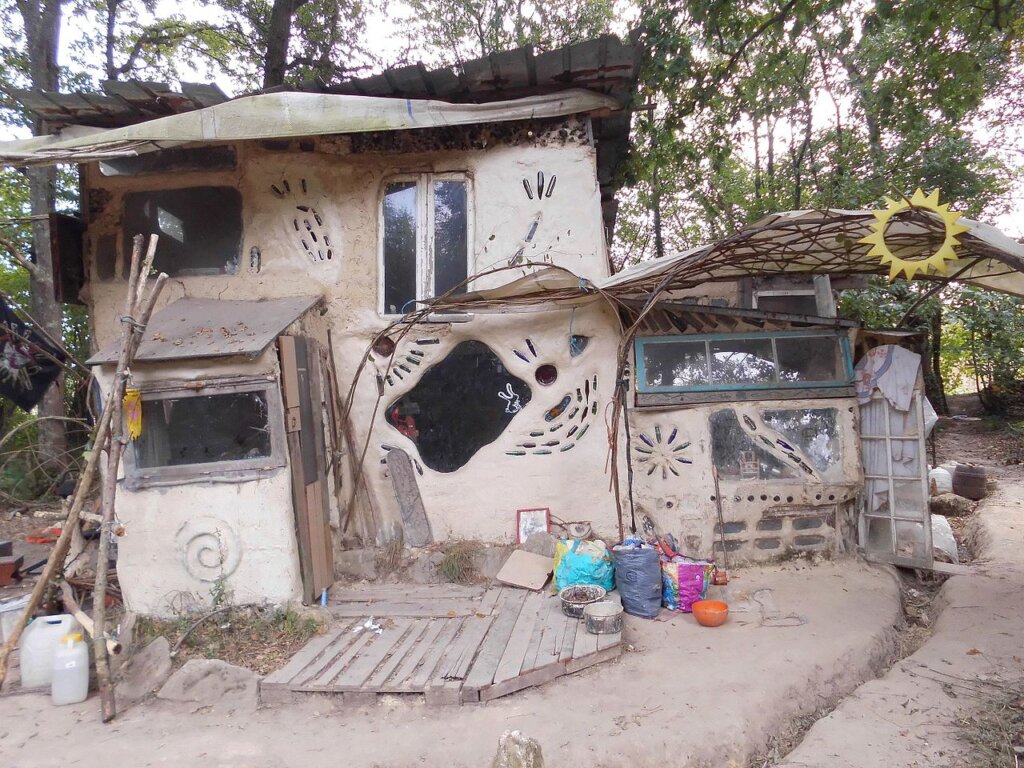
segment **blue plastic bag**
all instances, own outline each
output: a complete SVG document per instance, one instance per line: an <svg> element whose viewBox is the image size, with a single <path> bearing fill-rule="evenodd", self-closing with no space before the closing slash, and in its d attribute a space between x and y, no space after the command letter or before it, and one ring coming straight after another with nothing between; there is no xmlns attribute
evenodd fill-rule
<svg viewBox="0 0 1024 768"><path fill-rule="evenodd" d="M574 585L598 585L610 592L614 587L614 561L603 542L583 542L577 539L559 541L556 547L554 584L556 591L560 591L566 587Z"/></svg>

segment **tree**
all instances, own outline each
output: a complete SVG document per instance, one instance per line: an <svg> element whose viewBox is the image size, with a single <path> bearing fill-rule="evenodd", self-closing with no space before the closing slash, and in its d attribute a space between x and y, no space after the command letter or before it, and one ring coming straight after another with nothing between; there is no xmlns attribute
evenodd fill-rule
<svg viewBox="0 0 1024 768"><path fill-rule="evenodd" d="M410 0L409 4L413 12L410 20L419 59L436 57L437 63L454 64L486 56L496 51L531 45L548 50L574 42L595 37L608 31L614 18L614 3L610 0L583 0L571 3L546 0L527 4L520 0Z"/></svg>

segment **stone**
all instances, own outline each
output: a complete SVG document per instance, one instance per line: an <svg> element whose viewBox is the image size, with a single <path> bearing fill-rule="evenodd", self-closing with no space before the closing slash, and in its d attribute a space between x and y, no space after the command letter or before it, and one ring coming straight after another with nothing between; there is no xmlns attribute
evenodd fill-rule
<svg viewBox="0 0 1024 768"><path fill-rule="evenodd" d="M934 514L942 515L948 517L961 517L971 514L973 510L973 502L966 498L953 493L940 494L931 498L929 504L930 511Z"/></svg>
<svg viewBox="0 0 1024 768"><path fill-rule="evenodd" d="M414 584L437 584L442 582L439 567L444 558L443 552L423 550L415 555L405 571L405 577Z"/></svg>
<svg viewBox="0 0 1024 768"><path fill-rule="evenodd" d="M128 702L140 701L161 687L170 676L172 668L169 643L166 637L158 636L142 649L132 655L125 664L121 676L116 685L116 694L118 699Z"/></svg>
<svg viewBox="0 0 1024 768"><path fill-rule="evenodd" d="M528 737L517 730L504 732L499 740L498 750L492 763L492 768L543 768L544 763L540 744L534 739Z"/></svg>
<svg viewBox="0 0 1024 768"><path fill-rule="evenodd" d="M522 544L521 549L531 553L553 558L555 554L557 539L553 534L542 532L536 532L527 537L526 541Z"/></svg>
<svg viewBox="0 0 1024 768"><path fill-rule="evenodd" d="M158 693L160 699L197 705L199 707L214 707L228 710L255 711L258 707L259 696L258 691L260 676L253 672L217 659L191 659L168 679Z"/></svg>
<svg viewBox="0 0 1024 768"><path fill-rule="evenodd" d="M958 564L959 560L957 543L948 519L944 516L932 513L931 518L933 553L935 560L948 563Z"/></svg>
<svg viewBox="0 0 1024 768"><path fill-rule="evenodd" d="M377 578L377 552L373 549L354 549L335 552L334 572L337 577L342 578L373 581Z"/></svg>
<svg viewBox="0 0 1024 768"><path fill-rule="evenodd" d="M474 552L473 557L477 575L485 579L493 579L497 574L512 551L512 547L502 546L484 546Z"/></svg>

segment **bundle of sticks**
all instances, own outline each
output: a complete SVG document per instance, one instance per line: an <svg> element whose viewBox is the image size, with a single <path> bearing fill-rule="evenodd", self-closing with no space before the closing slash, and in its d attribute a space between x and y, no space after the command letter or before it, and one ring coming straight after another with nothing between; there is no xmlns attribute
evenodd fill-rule
<svg viewBox="0 0 1024 768"><path fill-rule="evenodd" d="M121 322L120 349L113 380L104 398L103 407L92 433L86 463L71 496L65 523L25 607L0 650L0 686L6 677L9 658L29 621L39 606L48 587L52 582L59 581L65 603L92 637L100 692L102 721L107 723L116 716L116 705L107 654L120 652L117 642L106 636L106 596L108 592L108 562L110 535L114 521L114 504L119 466L127 440L123 433L123 402L130 366L168 275L162 273L149 280L156 251L157 236L150 237L146 254L142 255L143 237L137 234L133 243L130 274ZM77 528L86 501L99 471L100 461L105 450L107 464L101 489L100 514L101 534L98 541L95 577L93 585L93 614L90 620L78 606L70 586L59 579L71 544L73 531Z"/></svg>

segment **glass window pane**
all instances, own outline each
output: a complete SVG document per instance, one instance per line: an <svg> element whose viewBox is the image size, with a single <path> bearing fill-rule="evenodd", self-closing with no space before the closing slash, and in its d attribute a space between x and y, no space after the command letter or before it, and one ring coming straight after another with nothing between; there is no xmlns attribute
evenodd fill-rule
<svg viewBox="0 0 1024 768"><path fill-rule="evenodd" d="M845 379L840 363L841 357L838 338L833 336L825 337L778 337L776 343L779 365L779 381L784 382L818 382L837 381Z"/></svg>
<svg viewBox="0 0 1024 768"><path fill-rule="evenodd" d="M160 236L153 267L171 276L233 274L238 272L242 235L241 196L236 188L207 186L131 193L125 195L122 250L128 263L134 234L156 234Z"/></svg>
<svg viewBox="0 0 1024 768"><path fill-rule="evenodd" d="M643 345L645 387L685 387L708 384L705 342L680 342L648 343Z"/></svg>
<svg viewBox="0 0 1024 768"><path fill-rule="evenodd" d="M776 379L771 338L758 339L727 339L710 342L711 360L711 375L713 384L759 384L774 383Z"/></svg>
<svg viewBox="0 0 1024 768"><path fill-rule="evenodd" d="M414 309L410 302L416 298L417 224L417 183L413 181L390 183L386 186L383 207L384 311L390 314L398 314Z"/></svg>
<svg viewBox="0 0 1024 768"><path fill-rule="evenodd" d="M814 316L818 315L816 299L813 294L807 295L767 296L759 294L757 298L757 309L765 311L809 315Z"/></svg>
<svg viewBox="0 0 1024 768"><path fill-rule="evenodd" d="M861 442L864 471L866 475L880 477L887 477L889 470L886 454L887 442L884 438L874 439L862 437Z"/></svg>
<svg viewBox="0 0 1024 768"><path fill-rule="evenodd" d="M721 477L730 479L747 480L767 480L790 479L797 477L799 471L774 453L767 451L750 437L740 424L735 411L730 408L713 413L710 419L713 461Z"/></svg>
<svg viewBox="0 0 1024 768"><path fill-rule="evenodd" d="M889 405L890 431L892 436L915 436L918 432L918 427L916 411L916 403L914 403L909 411L901 411Z"/></svg>
<svg viewBox="0 0 1024 768"><path fill-rule="evenodd" d="M893 524L891 520L883 518L866 518L866 548L869 552L891 554L893 553Z"/></svg>
<svg viewBox="0 0 1024 768"><path fill-rule="evenodd" d="M896 546L895 553L898 557L916 560L926 560L930 559L926 550L926 534L923 523L919 523L903 521L896 521Z"/></svg>
<svg viewBox="0 0 1024 768"><path fill-rule="evenodd" d="M434 204L434 296L440 296L465 281L467 275L468 253L468 238L467 185L462 181L440 181L433 184ZM458 292L465 292L464 285Z"/></svg>
<svg viewBox="0 0 1024 768"><path fill-rule="evenodd" d="M889 479L870 479L866 481L866 504L868 513L880 515L886 515L891 514Z"/></svg>
<svg viewBox="0 0 1024 768"><path fill-rule="evenodd" d="M927 513L927 506L924 483L920 480L893 480L893 491L895 496L894 505L894 514L898 516L907 516L916 517Z"/></svg>
<svg viewBox="0 0 1024 768"><path fill-rule="evenodd" d="M762 412L761 416L766 425L780 433L799 449L807 457L817 470L824 472L837 465L841 459L838 426L838 413L836 409L788 409Z"/></svg>
<svg viewBox="0 0 1024 768"><path fill-rule="evenodd" d="M921 469L919 443L917 439L906 440L900 439L895 439L890 442L891 448L893 477L920 477Z"/></svg>
<svg viewBox="0 0 1024 768"><path fill-rule="evenodd" d="M141 468L242 460L271 456L271 445L267 399L264 392L243 392L142 401L142 433L135 443L137 466Z"/></svg>

